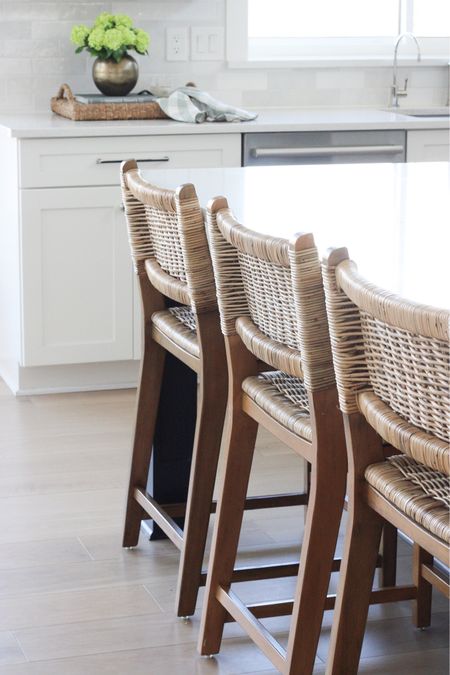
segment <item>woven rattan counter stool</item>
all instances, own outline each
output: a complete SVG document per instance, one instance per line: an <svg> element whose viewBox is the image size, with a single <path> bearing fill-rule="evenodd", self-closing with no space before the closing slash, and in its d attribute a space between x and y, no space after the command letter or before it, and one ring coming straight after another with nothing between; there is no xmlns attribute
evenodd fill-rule
<svg viewBox="0 0 450 675"><path fill-rule="evenodd" d="M190 185L183 185L175 191L162 189L143 181L134 159L121 164L122 193L128 229L131 252L140 287L143 308L144 342L123 542L123 547L137 546L142 519L151 518L181 551L181 556L176 604L179 617L194 614L198 590L224 419L227 390L226 360L218 315L213 274L207 244L203 219L194 187ZM166 350L199 374L200 390L184 532L173 518L181 512L174 513L169 505L161 505L147 493L146 489L164 370Z"/></svg>
<svg viewBox="0 0 450 675"><path fill-rule="evenodd" d="M346 477L345 439L336 391L319 259L312 235L298 235L294 242L259 235L239 225L232 215L224 198L218 198L210 203L207 210L209 240L217 288L217 295L229 366L229 422L225 445L225 469L220 481L218 503L199 641L199 651L206 656L219 652L225 621L236 620L280 671L287 674L303 675L312 673L331 573L335 568L333 559L345 495ZM253 455L258 423L311 464L311 484L300 563L283 570L285 576L298 576L295 600L246 606L230 588ZM293 612L287 651L270 635L258 619ZM258 373L258 358L274 369Z"/></svg>
<svg viewBox="0 0 450 675"><path fill-rule="evenodd" d="M206 578L202 565L210 513L216 508L212 500L227 398L228 378L224 342L220 326L213 272L202 214L194 187L188 184L180 187L175 191L158 188L142 179L135 160L128 160L121 167L122 191L132 256L140 285L144 318L144 355L142 360L123 544L126 548L137 545L142 520L151 518L181 551L176 604L177 616L189 616L194 613L199 586L204 585ZM170 353L198 374L200 384L187 504L161 504L149 494L146 489L163 377L166 351ZM267 508L306 503L306 494L286 494L251 497L246 502L246 509ZM250 567L236 570L234 576L241 579L253 578L254 570ZM180 528L174 518L185 515L184 530ZM167 306L175 301L178 306Z"/></svg>
<svg viewBox="0 0 450 675"><path fill-rule="evenodd" d="M386 590L388 600L415 599L415 624L420 627L429 626L430 620L432 584L449 597L448 581L434 562L434 557L448 566L450 534L449 512L450 500L450 462L449 439L450 410L449 329L450 312L412 303L378 288L361 277L345 248L329 251L323 266L327 307L340 406L343 412L349 465L349 516L327 668L328 675L352 675L357 673L365 627L380 534L383 522L390 522L414 541L413 586ZM382 438L399 450L400 454L384 459Z"/></svg>

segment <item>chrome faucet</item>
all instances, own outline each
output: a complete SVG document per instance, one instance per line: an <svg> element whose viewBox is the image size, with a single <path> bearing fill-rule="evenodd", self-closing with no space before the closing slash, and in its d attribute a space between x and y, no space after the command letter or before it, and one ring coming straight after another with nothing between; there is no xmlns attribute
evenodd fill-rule
<svg viewBox="0 0 450 675"><path fill-rule="evenodd" d="M399 35L397 38L394 51L393 72L393 80L391 88L391 107L399 107L398 98L400 97L407 96L407 90L408 78L406 78L402 90L397 83L397 71L398 49L401 42L404 38L409 38L415 42L417 49L417 61L421 62L421 53L420 46L414 34L410 32L406 32Z"/></svg>

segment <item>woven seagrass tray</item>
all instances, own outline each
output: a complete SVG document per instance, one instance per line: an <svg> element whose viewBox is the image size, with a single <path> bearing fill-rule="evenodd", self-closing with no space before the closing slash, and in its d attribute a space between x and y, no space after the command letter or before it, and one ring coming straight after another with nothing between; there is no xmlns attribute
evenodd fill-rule
<svg viewBox="0 0 450 675"><path fill-rule="evenodd" d="M74 96L68 84L62 84L59 90L57 96L51 98L51 110L55 113L68 119L79 121L108 120L156 119L168 118L156 102L130 103L102 103L86 104L78 102Z"/></svg>

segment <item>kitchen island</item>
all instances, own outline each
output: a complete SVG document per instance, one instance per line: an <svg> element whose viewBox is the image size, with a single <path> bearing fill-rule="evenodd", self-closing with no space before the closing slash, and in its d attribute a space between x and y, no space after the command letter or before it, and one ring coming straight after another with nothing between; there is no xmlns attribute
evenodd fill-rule
<svg viewBox="0 0 450 675"><path fill-rule="evenodd" d="M395 234L395 250L383 268L393 270L385 285L389 288L401 265L415 266L418 252L402 239L404 226L413 218L431 238L431 246L438 242L448 221L443 215L448 209L443 164L381 164L286 167L281 182L272 185L268 168L241 169L241 142L240 125L220 124L196 125L196 134L178 133L190 126L161 120L153 123L77 123L47 115L47 127L36 124L35 137L20 137L20 126L4 127L0 142L3 157L0 166L3 206L0 233L0 318L3 328L0 339L0 375L15 394L58 392L136 386L140 355L140 304L130 260L119 186L119 162L125 157L136 157L144 169L154 166L157 171L148 174L156 183L193 181L199 188L202 204L219 192L225 194L241 219L254 212L254 199L280 194L283 203L288 184L293 206L287 211L293 230L316 230L319 223L329 222L331 228L318 245L347 244L356 260L364 260L364 251L380 239L373 235L383 223ZM343 228L351 220L362 235L361 244L354 243ZM280 223L280 216L267 204L263 214L267 223ZM235 188L240 185L253 186L240 207ZM132 135L138 128L163 129L164 135ZM64 129L65 137L51 138L51 128ZM435 249L438 256L445 249L443 240ZM98 132L95 137L87 137L90 127ZM84 129L85 137L69 136ZM194 166L208 170L196 175ZM244 128L262 129L250 122ZM172 136L166 132L169 128L178 130ZM437 273L438 265L431 265L431 272ZM410 124L425 124L415 118ZM418 277L417 291L423 287ZM102 135L102 129L115 136ZM384 113L388 117L402 117Z"/></svg>

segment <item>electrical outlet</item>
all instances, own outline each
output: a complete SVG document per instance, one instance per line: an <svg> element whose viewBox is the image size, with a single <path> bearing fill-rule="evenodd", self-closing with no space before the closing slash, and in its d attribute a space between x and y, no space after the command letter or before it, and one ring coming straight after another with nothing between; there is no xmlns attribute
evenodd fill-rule
<svg viewBox="0 0 450 675"><path fill-rule="evenodd" d="M224 30L222 27L214 26L212 27L191 27L191 60L224 60Z"/></svg>
<svg viewBox="0 0 450 675"><path fill-rule="evenodd" d="M166 59L169 61L188 61L188 31L187 27L172 27L166 29Z"/></svg>

